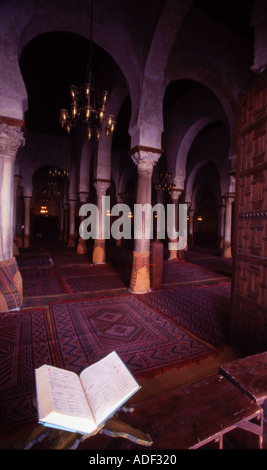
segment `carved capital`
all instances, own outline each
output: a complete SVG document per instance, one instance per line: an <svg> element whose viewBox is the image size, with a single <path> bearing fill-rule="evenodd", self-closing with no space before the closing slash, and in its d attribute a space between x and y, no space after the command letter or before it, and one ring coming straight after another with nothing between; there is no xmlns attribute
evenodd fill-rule
<svg viewBox="0 0 267 470"><path fill-rule="evenodd" d="M144 173L148 175L152 175L153 169L153 168L157 162L160 156L158 153L155 153L151 151L141 150L137 150L132 156L132 158L134 162L137 166L138 168L138 172L140 172Z"/></svg>
<svg viewBox="0 0 267 470"><path fill-rule="evenodd" d="M176 189L174 189L170 195L172 200L174 201L178 201L182 193L182 190Z"/></svg>
<svg viewBox="0 0 267 470"><path fill-rule="evenodd" d="M105 195L107 190L108 189L110 185L110 181L106 180L96 180L94 184L94 186L97 192L97 195L100 196Z"/></svg>
<svg viewBox="0 0 267 470"><path fill-rule="evenodd" d="M234 202L235 198L235 194L233 193L227 193L225 196L225 203L226 205L230 205Z"/></svg>
<svg viewBox="0 0 267 470"><path fill-rule="evenodd" d="M15 159L18 148L25 145L25 139L20 127L11 126L5 123L0 123L0 157L9 157Z"/></svg>

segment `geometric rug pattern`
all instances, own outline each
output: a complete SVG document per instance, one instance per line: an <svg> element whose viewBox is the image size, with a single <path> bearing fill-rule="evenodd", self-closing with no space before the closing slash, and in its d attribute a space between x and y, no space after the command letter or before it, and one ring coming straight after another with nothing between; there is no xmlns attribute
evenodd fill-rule
<svg viewBox="0 0 267 470"><path fill-rule="evenodd" d="M206 280L215 279L226 276L224 272L216 272L209 267L205 265L201 266L196 264L193 264L187 261L173 261L171 262L165 262L164 264L163 279L165 283L174 284L180 284L196 282Z"/></svg>
<svg viewBox="0 0 267 470"><path fill-rule="evenodd" d="M153 292L146 294L140 296L140 300L176 322L179 325L189 330L200 338L216 346L223 344L227 341L227 335L230 310L230 301L231 283L221 285L197 287L193 286L168 289Z"/></svg>
<svg viewBox="0 0 267 470"><path fill-rule="evenodd" d="M48 330L47 318L45 309L38 309L31 311L25 311L14 314L9 313L1 316L0 337L0 370L1 374L0 379L0 422L3 427L13 423L26 422L33 417L35 411L33 407L32 396L34 388L34 367L44 361L50 363L55 362L53 355L53 348L48 339Z"/></svg>
<svg viewBox="0 0 267 470"><path fill-rule="evenodd" d="M33 405L33 395L35 390L34 369L45 363L78 372L115 349L134 375L156 372L165 368L183 365L197 361L213 351L206 343L216 346L225 342L229 312L231 286L230 281L231 265L223 260L206 259L193 253L198 258L194 264L188 261L164 262L163 279L164 289L137 296L128 293L133 253L127 251L110 250L111 262L104 265L91 265L88 255L77 255L76 250L50 246L51 252L38 246L28 249L22 249L17 259L23 281L23 307L21 311L1 314L0 331L0 426L3 431L10 426L29 423L36 419L36 411ZM100 297L100 292L108 290L112 291L108 297Z"/></svg>
<svg viewBox="0 0 267 470"><path fill-rule="evenodd" d="M60 348L64 353L64 368L79 372L90 363L94 362L115 349L132 372L136 373L174 364L193 358L208 351L208 347L180 328L172 321L149 306L143 304L136 296L130 294L122 296L74 301L51 304L50 308L52 313L53 329L56 340L60 342Z"/></svg>
<svg viewBox="0 0 267 470"><path fill-rule="evenodd" d="M0 335L0 427L4 428L15 424L31 422L36 418L36 411L33 406L32 398L35 390L34 369L44 364L50 364L80 373L85 367L101 358L115 349L124 361L133 374L164 367L181 364L185 361L197 360L211 351L207 345L196 339L173 322L139 300L134 296L129 294L124 296L73 301L52 304L49 308L24 309L16 314L7 313L1 316Z"/></svg>
<svg viewBox="0 0 267 470"><path fill-rule="evenodd" d="M62 285L64 282L65 291L71 294L72 293L87 292L93 290L97 290L95 291L101 290L118 289L125 288L125 283L121 280L120 276L114 274L109 276L88 276L66 277L62 277Z"/></svg>

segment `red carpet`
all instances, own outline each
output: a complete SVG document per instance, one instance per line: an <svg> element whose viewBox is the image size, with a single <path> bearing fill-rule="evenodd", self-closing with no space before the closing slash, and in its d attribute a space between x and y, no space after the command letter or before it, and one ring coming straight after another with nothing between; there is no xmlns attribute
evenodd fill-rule
<svg viewBox="0 0 267 470"><path fill-rule="evenodd" d="M12 425L30 422L36 418L36 413L32 403L32 396L35 390L34 379L34 369L45 363L72 370L79 373L85 367L115 349L134 374L152 371L174 365L183 365L188 361L195 361L211 351L207 346L180 328L175 323L142 302L132 295L56 303L47 308L26 309L16 314L7 313L1 317L0 340L1 347L0 366L1 373L0 390L0 417L2 429Z"/></svg>
<svg viewBox="0 0 267 470"><path fill-rule="evenodd" d="M197 260L197 263L193 263L186 261L178 261L164 262L164 268L163 277L164 283L171 285L172 284L182 284L202 281L207 280L223 278L227 276L228 278L229 274L222 265L222 269L216 271L211 267L217 262L213 259L213 264L206 262L202 259L202 265L197 265L201 263L201 262Z"/></svg>
<svg viewBox="0 0 267 470"><path fill-rule="evenodd" d="M220 285L204 285L200 287L191 286L174 288L150 293L139 297L145 304L155 308L160 313L162 313L193 333L205 341L217 346L227 342L228 323L230 311L230 302L231 282Z"/></svg>
<svg viewBox="0 0 267 470"><path fill-rule="evenodd" d="M220 272L213 270L212 263L201 260L202 266L187 262L164 262L164 277L165 287L172 285L173 289L165 289L140 296L127 293L131 268L132 253L111 252L113 263L93 267L87 255L79 255L65 247L48 250L34 247L23 251L17 259L22 277L24 294L23 307L20 312L2 314L0 328L0 426L2 433L9 428L10 432L36 420L36 413L32 398L35 390L34 369L45 363L79 372L85 367L115 349L135 376L148 373L152 375L172 367L180 367L200 360L215 351L206 345L206 341L214 345L224 342L226 334L227 311L230 292L230 281L226 266L222 263ZM109 297L100 297L99 291L109 291ZM179 283L187 283L192 285L178 287ZM218 277L224 284L218 286Z"/></svg>

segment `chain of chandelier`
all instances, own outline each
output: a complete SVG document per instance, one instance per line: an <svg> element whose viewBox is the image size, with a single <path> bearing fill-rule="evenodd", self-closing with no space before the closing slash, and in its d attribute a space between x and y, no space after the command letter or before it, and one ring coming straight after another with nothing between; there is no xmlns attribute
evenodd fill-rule
<svg viewBox="0 0 267 470"><path fill-rule="evenodd" d="M61 108L59 118L61 126L67 130L68 135L78 120L86 124L87 128L87 137L89 141L94 135L98 141L103 132L107 136L111 135L114 131L116 123L113 115L105 116L109 94L106 90L101 93L100 94L94 86L94 80L92 70L92 48L93 44L92 35L93 13L93 0L91 0L90 25L90 51L89 60L87 68L85 84L80 87L73 85L70 86L70 98L71 96L70 112L65 108Z"/></svg>

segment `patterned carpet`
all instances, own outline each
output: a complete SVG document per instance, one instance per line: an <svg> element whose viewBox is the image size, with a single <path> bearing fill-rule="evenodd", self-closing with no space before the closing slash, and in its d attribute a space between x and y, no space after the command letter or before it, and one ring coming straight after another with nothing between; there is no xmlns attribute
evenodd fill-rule
<svg viewBox="0 0 267 470"><path fill-rule="evenodd" d="M212 350L164 316L142 302L133 295L129 294L124 296L64 302L51 304L49 308L26 309L17 314L6 313L1 317L0 340L0 416L1 428L21 423L30 422L36 418L36 414L31 400L34 390L34 369L45 363L54 365L79 373L88 365L96 361L115 349L134 374L157 370L158 368L183 365L187 361L193 361L208 355Z"/></svg>
<svg viewBox="0 0 267 470"><path fill-rule="evenodd" d="M17 260L23 281L23 309L19 312L1 314L0 333L0 426L2 430L8 427L32 422L37 416L31 399L35 389L33 369L45 363L80 372L85 367L115 349L134 374L154 373L175 366L180 367L214 353L214 347L226 342L231 288L230 279L231 263L217 258L218 266L214 257L206 260L199 254L195 263L191 258L181 262L164 262L163 290L136 296L128 293L132 255L130 251L110 251L110 262L104 265L93 266L87 255L77 255L76 250L57 246L51 251L36 246L22 251Z"/></svg>
<svg viewBox="0 0 267 470"><path fill-rule="evenodd" d="M223 271L219 273L212 269L204 263L201 266L197 264L187 261L174 261L170 262L164 262L164 268L163 279L166 284L182 284L202 281L205 280L216 279L225 277L225 272Z"/></svg>
<svg viewBox="0 0 267 470"><path fill-rule="evenodd" d="M62 281L65 287L65 291L71 294L74 293L79 293L91 291L103 291L113 289L117 289L126 288L125 283L121 279L119 275L114 274L107 276L87 276L67 277L63 277Z"/></svg>
<svg viewBox="0 0 267 470"><path fill-rule="evenodd" d="M178 325L182 326L198 336L200 338L216 346L223 344L227 341L227 334L230 309L230 299L231 285L229 281L227 284L217 285L209 285L200 287L183 287L163 290L143 295L139 297L145 304L154 308L159 312L174 320Z"/></svg>

